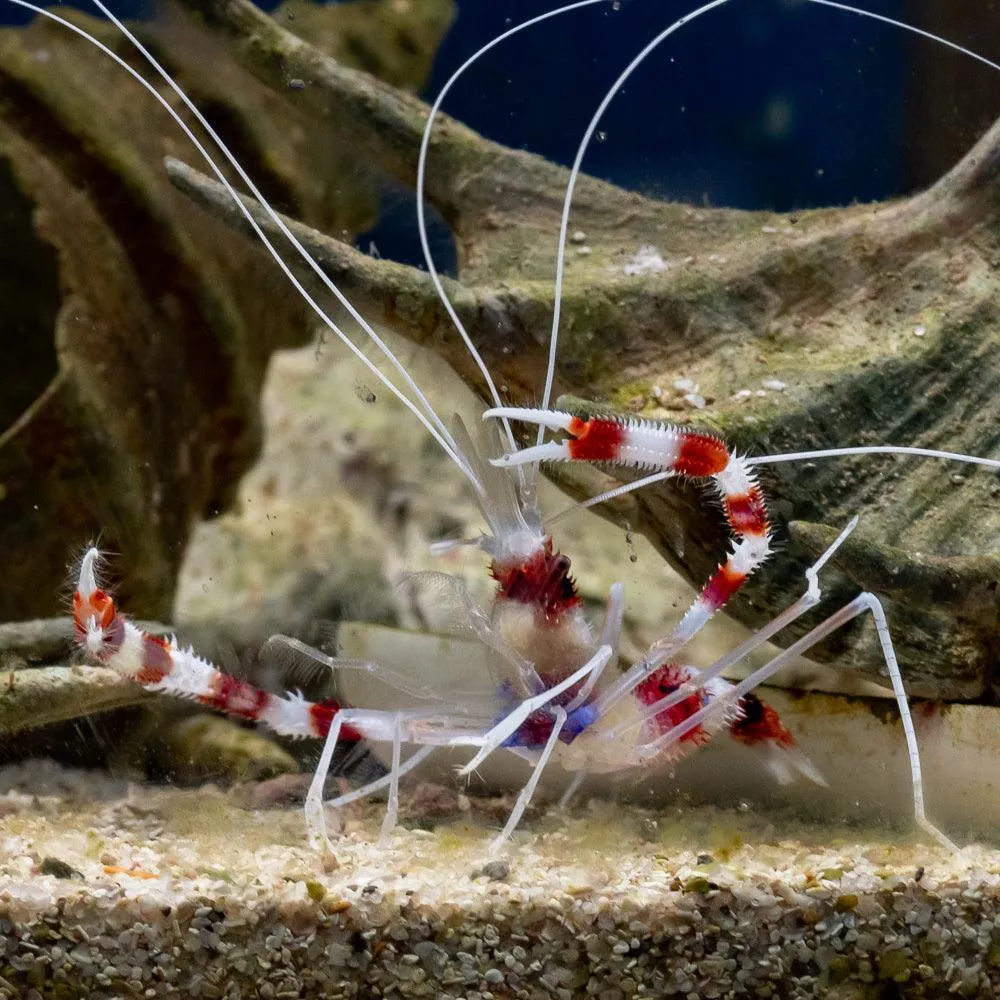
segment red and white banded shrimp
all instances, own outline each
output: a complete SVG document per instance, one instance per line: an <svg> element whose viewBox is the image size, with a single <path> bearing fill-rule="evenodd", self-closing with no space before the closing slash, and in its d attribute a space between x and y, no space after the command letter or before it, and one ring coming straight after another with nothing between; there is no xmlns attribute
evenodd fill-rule
<svg viewBox="0 0 1000 1000"><path fill-rule="evenodd" d="M495 669L490 676L470 678L470 690L445 697L377 665L326 659L333 670L369 669L425 704L410 711L382 712L273 696L226 676L188 650L140 633L97 585L95 550L84 556L75 598L75 622L83 650L152 689L194 698L243 718L259 719L282 733L323 739L325 748L306 804L311 839L323 839L322 789L335 745L340 738L364 738L392 743L392 769L376 786L391 788L387 824L394 822L397 780L439 745L477 747L467 772L500 746L516 750L533 761L533 772L495 846L501 846L516 826L550 758L577 774L637 767L699 745L725 727L737 741L758 748L781 778L795 770L820 780L780 720L751 690L766 677L853 616L871 610L902 714L912 769L918 823L940 837L924 816L918 754L905 696L879 600L865 593L735 687L722 679L722 672L818 603L820 569L854 526L850 524L807 574L806 594L764 628L704 672L676 661L677 654L771 553L772 535L766 504L751 470L756 462L822 457L826 453L748 459L732 453L719 438L689 429L614 420L583 421L548 409L556 357L560 289L573 184L588 144L607 105L632 70L663 41L692 20L727 3L716 0L676 21L643 48L608 92L589 125L579 149L564 202L550 360L540 409L505 408L488 370L441 286L442 301L490 389L492 407L487 416L534 422L571 433L571 442L518 449L509 424L503 425L510 457L500 457L495 438L480 447L461 426L449 427L435 412L400 360L308 254L183 93L127 29L96 1L189 107L283 235L389 363L398 385L374 366L295 277L280 252L239 200L208 152L177 118L273 257L325 325L401 400L468 480L489 529L478 542L489 558L498 593L489 612L478 609L456 583L456 594L465 604L470 627L491 652ZM640 663L620 675L615 669L624 602L623 587L612 587L604 629L596 636L584 615L566 557L557 552L533 498L539 461L567 458L661 468L663 475L703 478L715 487L736 545L668 638L654 644ZM1000 462L938 452L917 453L1000 467ZM80 34L82 29L21 0L9 0L56 20ZM585 0L541 16L550 17L606 0ZM169 109L131 66L101 46ZM517 479L490 466L495 462L525 469ZM437 281L421 214L420 226L430 272ZM422 212L423 154L418 171L418 211ZM495 39L490 46L538 21L537 17ZM403 763L403 742L420 747ZM423 140L426 152L434 116L432 111ZM908 449L885 446L880 450L905 453Z"/></svg>

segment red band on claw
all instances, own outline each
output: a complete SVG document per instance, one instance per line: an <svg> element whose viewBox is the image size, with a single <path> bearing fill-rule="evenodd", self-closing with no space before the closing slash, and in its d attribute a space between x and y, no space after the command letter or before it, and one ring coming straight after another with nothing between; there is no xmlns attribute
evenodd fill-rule
<svg viewBox="0 0 1000 1000"><path fill-rule="evenodd" d="M574 417L571 421L568 430L573 437L567 443L569 454L573 460L598 462L605 461L613 461L618 457L622 445L628 437L628 427L619 421L600 419L585 420Z"/></svg>

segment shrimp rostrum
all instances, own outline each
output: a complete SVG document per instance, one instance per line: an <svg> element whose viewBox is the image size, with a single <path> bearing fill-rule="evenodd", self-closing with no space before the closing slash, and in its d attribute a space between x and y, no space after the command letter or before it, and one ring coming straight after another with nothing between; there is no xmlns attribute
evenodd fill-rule
<svg viewBox="0 0 1000 1000"><path fill-rule="evenodd" d="M813 627L738 684L723 679L728 668L799 620L821 600L820 572L852 533L857 518L843 520L805 571L799 595L741 644L703 670L680 658L686 645L768 560L774 548L774 528L754 467L767 463L805 461L876 451L1000 466L1000 462L934 449L876 445L748 457L736 453L718 435L687 427L608 417L582 418L549 407L555 377L570 208L585 151L608 104L643 60L686 24L727 4L716 0L675 21L647 43L613 83L586 128L566 184L558 243L553 319L539 408L505 406L495 378L438 275L428 244L422 202L432 133L439 106L456 80L482 53L532 24L605 1L582 0L514 26L471 57L449 81L428 115L422 131L416 171L418 219L429 279L458 335L464 368L476 371L491 405L480 441L460 423L443 420L385 341L311 254L302 228L292 228L276 213L204 117L131 31L94 0L198 121L211 141L204 144L132 65L91 38L164 107L190 139L228 200L325 327L392 392L452 460L475 496L487 530L477 539L497 588L490 609L478 608L460 581L439 575L460 609L464 625L487 649L488 673L470 675L466 689L441 692L415 673L395 672L381 665L331 658L283 636L271 640L274 647L317 658L335 671L368 670L413 699L413 708L393 712L272 695L227 675L176 643L145 634L123 616L97 580L98 553L91 549L82 561L73 605L77 642L88 655L152 690L191 698L238 717L261 721L279 733L322 740L324 750L305 805L310 840L324 842L323 788L339 740L366 739L391 745L390 773L372 784L333 801L335 806L386 787L390 798L384 831L396 821L399 779L439 747L468 747L473 753L461 773L470 773L497 749L510 749L530 762L531 774L493 847L501 847L519 822L546 765L555 761L576 777L646 767L696 748L722 732L755 753L780 781L798 774L823 783L775 712L754 691L763 681L853 619L870 614L903 721L911 770L916 821L927 831L948 843L925 816L919 755L901 674L881 602L865 591ZM649 477L585 501L588 506L662 479L678 478L705 483L721 506L732 545L679 622L632 667L618 669L619 643L625 597L621 583L611 587L603 627L596 633L585 615L567 557L558 552L534 497L540 462L604 463L653 473ZM322 288L348 312L355 336L340 328L290 263L311 270ZM537 444L520 449L514 427L518 422L539 425ZM222 160L236 172L254 200L241 199L220 167ZM23 0L10 0L83 34L82 29ZM359 340L374 348L380 367L359 346ZM809 3L865 14L822 0ZM544 441L547 430L561 433L560 440Z"/></svg>

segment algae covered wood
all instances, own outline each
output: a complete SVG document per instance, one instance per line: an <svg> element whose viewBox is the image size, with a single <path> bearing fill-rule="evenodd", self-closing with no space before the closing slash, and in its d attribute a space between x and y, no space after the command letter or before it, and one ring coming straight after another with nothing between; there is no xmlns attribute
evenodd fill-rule
<svg viewBox="0 0 1000 1000"><path fill-rule="evenodd" d="M168 617L182 558L194 524L225 511L261 446L259 391L271 352L310 340L301 305L261 252L176 194L161 169L162 157L186 143L175 124L119 65L64 27L39 17L33 25L0 31L0 289L4 302L0 330L8 363L0 397L0 542L6 570L0 583L0 621L56 613L68 565L90 539L116 551L121 595L134 613ZM195 17L164 2L146 29L157 52L201 104L275 202L318 225L343 233L366 229L375 217L376 191L370 172L345 141L315 132L308 118L241 68ZM421 3L420 10L388 1L354 5L289 5L280 12L287 22L347 60L355 59L400 86L421 86L452 12L450 0ZM59 12L128 60L130 47L107 23L70 11Z"/></svg>
<svg viewBox="0 0 1000 1000"><path fill-rule="evenodd" d="M899 201L793 213L750 212L662 202L583 176L576 187L570 230L584 232L588 254L568 256L556 387L579 412L599 407L652 417L678 417L664 405L678 376L697 384L710 403L684 420L723 434L735 447L758 454L879 443L915 445L996 457L998 440L1000 133L998 122L954 168L928 190ZM829 611L865 586L886 593L884 567L891 561L914 587L893 587L886 607L907 682L913 691L953 699L992 698L997 627L995 590L986 582L999 573L1000 485L991 473L956 465L882 456L781 465L763 474L781 550L729 608L740 621L757 626L795 598L822 537L859 513L864 527L826 577ZM459 281L449 286L461 318L511 402L533 404L542 385L553 304L553 263L566 170L535 155L499 146L442 115L429 147L427 197L452 227L459 253ZM272 86L291 73L306 79L315 101L334 103L339 112L331 124L399 180L412 185L427 106L327 58L244 0L185 0L234 43L238 58ZM386 324L441 353L480 395L485 386L422 272L360 256L333 237L303 233L327 271ZM724 552L723 528L694 487L672 483L645 490L615 508L695 585L705 580ZM872 624L861 619L812 652L816 657L880 677L881 661ZM575 497L591 495L610 481L595 471L562 467L547 471ZM184 188L237 226L243 223L210 186L173 167ZM658 249L662 269L635 267L637 256L649 245Z"/></svg>

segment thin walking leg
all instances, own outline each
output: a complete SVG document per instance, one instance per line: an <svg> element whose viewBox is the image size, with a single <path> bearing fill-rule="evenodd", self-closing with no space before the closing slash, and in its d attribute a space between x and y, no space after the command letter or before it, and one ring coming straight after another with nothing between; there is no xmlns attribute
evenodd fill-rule
<svg viewBox="0 0 1000 1000"><path fill-rule="evenodd" d="M821 591L818 574L832 555L855 528L859 519L856 515L835 540L806 572L807 590L793 605L783 611L703 672L694 680L681 685L677 690L644 708L637 719L630 721L629 728L656 716L680 703L702 689L731 666L745 658L748 654L758 648L795 620L818 604L821 598ZM635 674L635 686L646 676L640 665L629 672ZM608 707L602 698L597 701L597 711L606 711ZM612 730L609 735L619 735L625 730Z"/></svg>
<svg viewBox="0 0 1000 1000"><path fill-rule="evenodd" d="M776 635L786 626L819 604L822 593L819 583L819 573L848 536L859 525L856 515L806 572L806 591L799 599L713 664L695 680L680 686L677 690L643 709L638 720L643 722L681 703L733 665ZM636 665L623 676L612 692L607 692L597 699L596 707L603 715L625 691L631 691L649 675L647 661Z"/></svg>
<svg viewBox="0 0 1000 1000"><path fill-rule="evenodd" d="M958 851L957 846L926 818L920 757L907 697L882 606L876 595L864 592L756 671L663 735L643 748L643 756L648 760L676 742L715 713L724 711L795 658L802 654L849 621L867 611L872 614L878 637L901 717L911 773L915 820L918 826L948 849Z"/></svg>
<svg viewBox="0 0 1000 1000"><path fill-rule="evenodd" d="M582 771L578 771L573 774L570 783L562 794L558 804L560 809L566 809L570 802L582 784L586 776L586 772Z"/></svg>
<svg viewBox="0 0 1000 1000"><path fill-rule="evenodd" d="M327 836L325 818L323 807L323 791L343 721L343 712L338 712L332 718L320 758L306 797L304 809L308 842L313 849L332 851L332 846Z"/></svg>
<svg viewBox="0 0 1000 1000"><path fill-rule="evenodd" d="M338 809L346 805L367 797L391 785L393 778L393 773L387 773L379 778L329 801L327 804L334 809ZM437 748L433 746L425 746L413 753L398 769L398 777L402 777L421 763Z"/></svg>
<svg viewBox="0 0 1000 1000"><path fill-rule="evenodd" d="M558 741L559 735L567 719L566 709L557 706L554 712L554 722L552 730L526 784L520 794L503 830L491 844L490 853L494 855L500 851L513 832L530 802L542 773Z"/></svg>
<svg viewBox="0 0 1000 1000"><path fill-rule="evenodd" d="M612 656L612 649L605 645L600 647L591 659L569 677L538 695L523 700L515 708L487 733L479 750L469 763L457 771L463 777L469 774L482 764L487 757L506 742L534 712L546 705L581 681L594 671L602 669Z"/></svg>
<svg viewBox="0 0 1000 1000"><path fill-rule="evenodd" d="M399 781L401 765L402 713L397 713L394 724L393 735L393 743L388 802L378 841L379 846L384 845L397 822L399 802Z"/></svg>

